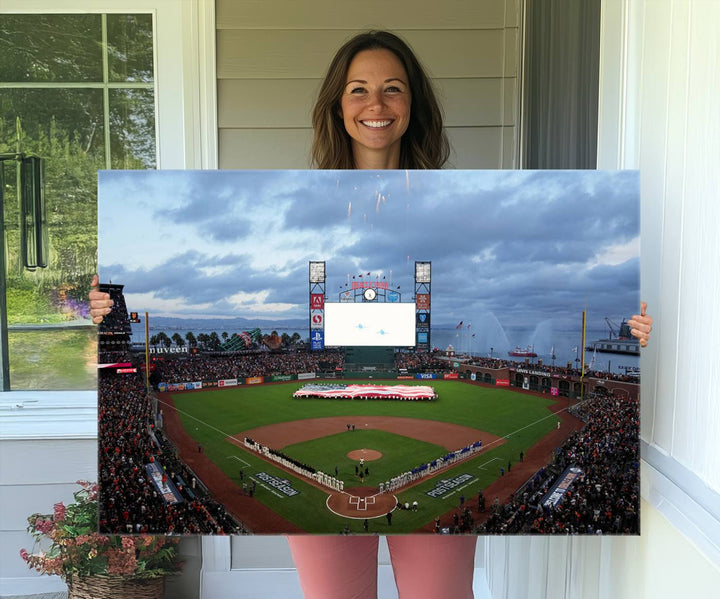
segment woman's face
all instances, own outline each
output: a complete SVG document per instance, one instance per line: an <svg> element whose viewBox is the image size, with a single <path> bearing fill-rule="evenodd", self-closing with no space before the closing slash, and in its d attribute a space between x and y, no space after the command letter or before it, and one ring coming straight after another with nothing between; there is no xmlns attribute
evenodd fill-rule
<svg viewBox="0 0 720 599"><path fill-rule="evenodd" d="M360 51L350 63L340 104L345 128L352 140L353 155L356 163L365 155L399 157L401 139L407 128L410 120L411 96L408 78L402 63L391 51L382 49Z"/></svg>

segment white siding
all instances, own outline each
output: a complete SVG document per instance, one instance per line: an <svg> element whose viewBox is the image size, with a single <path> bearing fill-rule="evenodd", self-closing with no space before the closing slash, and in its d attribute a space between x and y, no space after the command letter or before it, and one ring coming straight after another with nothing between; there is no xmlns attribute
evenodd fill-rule
<svg viewBox="0 0 720 599"><path fill-rule="evenodd" d="M219 167L224 168L308 168L311 137L310 115L321 80L335 51L356 32L378 28L394 30L409 42L437 85L445 115L445 123L453 150L449 166L453 168L512 168L517 166L518 81L520 60L520 0L496 0L484 2L453 1L444 3L406 0L389 3L376 0L360 3L354 1L299 3L288 0L282 3L218 0L216 10ZM382 22L368 21L367 15L382 14Z"/></svg>

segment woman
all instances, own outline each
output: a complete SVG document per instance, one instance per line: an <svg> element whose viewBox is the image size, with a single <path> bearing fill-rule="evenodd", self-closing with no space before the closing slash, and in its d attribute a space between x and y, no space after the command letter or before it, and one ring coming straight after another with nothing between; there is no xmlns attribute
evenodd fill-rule
<svg viewBox="0 0 720 599"><path fill-rule="evenodd" d="M442 128L442 115L429 79L410 49L399 37L387 32L367 32L352 38L337 52L324 79L312 117L314 132L312 159L315 167L325 169L440 169L449 157L449 146ZM290 536L289 542L305 596L309 599L370 599L377 596L377 561L378 537L316 536ZM476 536L388 536L388 543L400 599L473 598L472 585ZM90 295L92 320L98 324L113 305L108 295L93 290ZM640 316L634 316L631 325L641 344L646 345L652 319L646 315L643 302Z"/></svg>

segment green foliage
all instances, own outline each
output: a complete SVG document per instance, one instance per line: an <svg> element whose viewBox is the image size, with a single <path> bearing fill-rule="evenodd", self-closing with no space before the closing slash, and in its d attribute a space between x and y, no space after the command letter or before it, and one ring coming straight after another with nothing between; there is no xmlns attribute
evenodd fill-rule
<svg viewBox="0 0 720 599"><path fill-rule="evenodd" d="M45 323L60 322L65 319L54 311L48 294L42 292L40 287L18 277L9 281L7 292L8 324L28 323L32 322Z"/></svg>

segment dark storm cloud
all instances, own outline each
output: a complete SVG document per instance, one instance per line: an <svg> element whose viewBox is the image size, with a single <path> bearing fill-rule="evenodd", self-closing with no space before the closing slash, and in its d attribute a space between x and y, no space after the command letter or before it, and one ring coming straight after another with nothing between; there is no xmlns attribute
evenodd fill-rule
<svg viewBox="0 0 720 599"><path fill-rule="evenodd" d="M213 303L215 312L232 308L227 298L237 292L266 294L266 304L298 304L300 316L306 311L308 259L327 260L328 296L333 296L355 277L377 277L402 288L406 301L412 296L414 260L432 260L434 321L469 319L468 315L491 312L514 322L531 323L547 318L566 319L585 303L609 314L633 308L637 302L639 269L636 257L617 265L602 264L605 251L635 239L639 231L638 173L575 172L415 171L289 171L150 173L144 181L123 181L124 193L142 195L154 220L173 231L172 224L189 228L183 240L188 249L148 270L111 267L133 284L133 292L153 292L163 299L182 298L188 303ZM260 259L282 251L282 264ZM244 244L242 252L232 250L237 244ZM215 242L226 248L219 252Z"/></svg>

